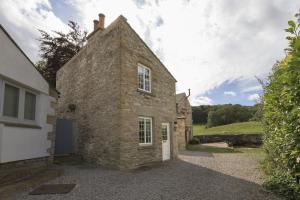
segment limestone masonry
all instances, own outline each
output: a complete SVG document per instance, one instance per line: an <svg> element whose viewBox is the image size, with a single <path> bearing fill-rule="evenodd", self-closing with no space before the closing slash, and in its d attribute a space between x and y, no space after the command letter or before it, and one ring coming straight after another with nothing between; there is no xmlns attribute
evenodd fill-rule
<svg viewBox="0 0 300 200"><path fill-rule="evenodd" d="M61 94L57 105L58 117L74 120L77 125L76 153L82 155L84 159L90 162L122 169L135 168L153 163L162 161L162 146L161 129L162 123L170 123L171 159L177 157L177 142L174 131L176 119L175 79L130 26L123 16L118 17L111 25L104 29L104 15L99 15L101 23L97 26L98 21L94 20L95 30L89 35L87 45L73 58L58 71L57 78L57 89ZM141 116L152 118L152 145L139 145L139 120ZM146 92L138 89L138 64L142 64L151 70L151 92ZM74 110L70 110L70 105L75 106Z"/></svg>

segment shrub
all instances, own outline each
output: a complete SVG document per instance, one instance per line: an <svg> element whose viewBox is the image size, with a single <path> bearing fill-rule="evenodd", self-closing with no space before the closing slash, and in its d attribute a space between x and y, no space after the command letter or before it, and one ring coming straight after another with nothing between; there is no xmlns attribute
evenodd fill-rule
<svg viewBox="0 0 300 200"><path fill-rule="evenodd" d="M264 88L265 91L263 103L263 124L265 132L264 144L267 154L265 162L265 169L269 177L265 184L267 188L272 190L287 197L291 200L300 200L300 185L296 183L294 175L300 172L300 165L299 161L300 155L300 35L300 13L297 15L298 19L298 24L292 21L288 21L289 27L286 31L291 34L287 38L289 42L289 47L287 50L287 57L275 65L267 83Z"/></svg>

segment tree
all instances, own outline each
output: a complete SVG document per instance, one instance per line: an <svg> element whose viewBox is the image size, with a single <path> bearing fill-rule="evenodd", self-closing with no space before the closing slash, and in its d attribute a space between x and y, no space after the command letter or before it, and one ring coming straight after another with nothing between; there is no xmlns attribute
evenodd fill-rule
<svg viewBox="0 0 300 200"><path fill-rule="evenodd" d="M239 122L244 122L248 121L253 118L257 109L256 107L248 106L242 106L238 104L234 105L229 104L225 104L217 107L213 110L214 109L210 110L208 114L207 127L211 127L216 126L229 124Z"/></svg>
<svg viewBox="0 0 300 200"><path fill-rule="evenodd" d="M209 105L202 105L200 106L193 106L192 109L192 113L193 123L196 124L206 124L207 122L208 114L210 107Z"/></svg>
<svg viewBox="0 0 300 200"><path fill-rule="evenodd" d="M287 38L289 45L286 50L287 56L281 61L276 63L269 78L264 88L263 107L263 123L265 132L264 147L267 153L265 164L266 171L269 176L266 186L274 191L284 195L289 199L294 200L300 200L300 185L296 183L295 176L300 176L300 10L296 15L297 21L288 21L289 27L285 30L289 35Z"/></svg>
<svg viewBox="0 0 300 200"><path fill-rule="evenodd" d="M81 48L85 45L86 41L87 32L82 30L76 22L69 21L68 25L70 29L68 33L64 33L59 31L53 31L54 35L51 35L45 31L39 30L42 36L37 40L40 41L40 52L41 60L37 62L36 67L44 77L52 86L56 87L56 75L57 71L75 55L79 52Z"/></svg>

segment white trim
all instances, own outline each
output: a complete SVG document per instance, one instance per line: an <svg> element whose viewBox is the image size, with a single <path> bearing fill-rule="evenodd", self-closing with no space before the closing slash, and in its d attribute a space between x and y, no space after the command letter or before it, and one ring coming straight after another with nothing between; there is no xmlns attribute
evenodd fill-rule
<svg viewBox="0 0 300 200"><path fill-rule="evenodd" d="M149 90L146 90L145 87L146 83L145 85L146 80L145 77L145 72L143 75L143 84L144 88L140 88L139 85L139 72L138 73L138 89L145 92L151 93L152 89L152 76L151 69L140 63L138 63L137 71L139 71L139 68L139 67L149 70Z"/></svg>
<svg viewBox="0 0 300 200"><path fill-rule="evenodd" d="M140 143L140 142L139 140L139 145L142 146L152 145L153 143L153 133L152 129L153 129L152 117L145 117L141 116L137 118L139 119L138 122L140 122L140 119L143 119L144 123L144 141L146 141L146 121L144 120L150 120L150 135L151 133L150 137L151 141L150 143L148 142L149 143L143 142L145 143Z"/></svg>
<svg viewBox="0 0 300 200"><path fill-rule="evenodd" d="M170 123L162 123L161 127L162 129L164 125L165 126L167 127L167 140L163 140L163 139L161 140L162 144L162 159L163 161L168 160L172 159L171 158L171 138L170 127ZM163 157L165 156L164 153L165 150L169 151L168 152L167 154L168 156L167 158ZM164 149L164 146L167 145L168 148L167 149ZM166 144L167 142L169 144Z"/></svg>
<svg viewBox="0 0 300 200"><path fill-rule="evenodd" d="M3 139L2 140L3 136L3 130L4 126L1 122L0 125L0 163L2 163L2 155L3 149L2 150L3 147L3 143L2 145ZM1 79L0 81L1 83Z"/></svg>
<svg viewBox="0 0 300 200"><path fill-rule="evenodd" d="M0 115L1 117L2 109L2 104L4 96L2 90L3 92L3 81L4 80L0 79Z"/></svg>

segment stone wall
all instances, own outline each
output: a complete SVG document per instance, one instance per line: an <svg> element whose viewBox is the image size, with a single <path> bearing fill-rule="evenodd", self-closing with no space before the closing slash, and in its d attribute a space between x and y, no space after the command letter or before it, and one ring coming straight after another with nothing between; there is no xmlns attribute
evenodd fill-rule
<svg viewBox="0 0 300 200"><path fill-rule="evenodd" d="M177 128L176 132L178 137L178 146L179 150L185 150L187 142L191 140L192 138L192 109L190 104L188 98L185 93L180 93L176 95L176 100L177 120Z"/></svg>
<svg viewBox="0 0 300 200"><path fill-rule="evenodd" d="M177 118L176 132L178 143L178 149L179 151L186 150L186 144L187 142L186 137L186 133L185 118Z"/></svg>
<svg viewBox="0 0 300 200"><path fill-rule="evenodd" d="M120 36L119 29L112 27L102 31L98 30L89 40L87 45L70 61L59 70L57 78L57 88L60 93L58 105L58 116L61 118L72 119L77 125L77 136L78 152L86 161L108 166L115 167L119 167L120 147L119 143L120 139L120 124L121 126L120 113ZM72 104L76 106L75 110L70 110L68 106Z"/></svg>
<svg viewBox="0 0 300 200"><path fill-rule="evenodd" d="M173 131L176 118L175 95L175 80L166 69L127 23L125 18L121 16L103 31L98 30L90 37L87 45L69 62L58 72L57 84L57 88L60 93L60 98L58 104L58 117L63 118L72 119L77 123L78 145L78 152L82 155L85 160L107 166L122 168L133 168L162 160L161 123L166 122L170 123L171 135L171 149L173 149L174 135ZM138 116L148 116L153 118L153 145L145 147L139 146L138 121ZM141 62L151 69L152 75L152 92L150 94L138 91L137 63ZM71 103L75 105L76 109L72 111L68 108ZM177 154L177 150L171 152L174 159Z"/></svg>
<svg viewBox="0 0 300 200"><path fill-rule="evenodd" d="M255 145L262 145L262 134L242 134L238 135L208 135L194 136L192 140L201 143L207 143L222 142L226 142L231 145L236 146Z"/></svg>
<svg viewBox="0 0 300 200"><path fill-rule="evenodd" d="M176 117L175 80L155 55L150 50L124 19L120 26L122 31L121 40L121 114L122 118L121 139L121 166L127 168L134 168L149 163L158 162L162 162L162 151L161 128L162 123L170 123L171 153L171 158L177 158L177 143L174 131L174 124ZM139 146L138 123L138 117L140 116L152 117L153 123L153 138L152 145L148 146ZM149 93L138 90L138 79L137 72L138 62L150 68L151 72L151 93Z"/></svg>

